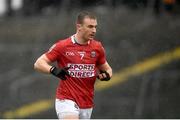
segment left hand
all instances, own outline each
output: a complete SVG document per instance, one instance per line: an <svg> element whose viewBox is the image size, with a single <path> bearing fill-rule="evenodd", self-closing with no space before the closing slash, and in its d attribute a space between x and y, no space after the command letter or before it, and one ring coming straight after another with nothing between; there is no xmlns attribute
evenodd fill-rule
<svg viewBox="0 0 180 120"><path fill-rule="evenodd" d="M100 72L97 77L99 79L102 81L109 81L111 78L108 72L103 70L100 70Z"/></svg>

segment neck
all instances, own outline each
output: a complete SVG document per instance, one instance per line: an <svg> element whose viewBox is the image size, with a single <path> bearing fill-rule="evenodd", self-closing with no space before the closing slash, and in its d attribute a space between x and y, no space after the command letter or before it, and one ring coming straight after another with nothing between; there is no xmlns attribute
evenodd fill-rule
<svg viewBox="0 0 180 120"><path fill-rule="evenodd" d="M87 44L89 40L87 40L83 39L83 38L80 34L76 33L74 37L76 42L79 44Z"/></svg>

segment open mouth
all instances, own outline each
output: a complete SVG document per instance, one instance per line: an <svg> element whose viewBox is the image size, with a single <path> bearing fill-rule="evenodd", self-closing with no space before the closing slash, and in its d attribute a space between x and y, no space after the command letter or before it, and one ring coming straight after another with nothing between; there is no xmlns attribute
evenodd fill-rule
<svg viewBox="0 0 180 120"><path fill-rule="evenodd" d="M90 34L90 37L93 38L96 36L94 34Z"/></svg>

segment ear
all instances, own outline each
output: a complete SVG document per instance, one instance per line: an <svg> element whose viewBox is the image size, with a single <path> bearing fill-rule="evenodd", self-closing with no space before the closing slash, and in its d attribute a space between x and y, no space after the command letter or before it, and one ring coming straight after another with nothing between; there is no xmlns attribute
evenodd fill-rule
<svg viewBox="0 0 180 120"><path fill-rule="evenodd" d="M80 30L82 26L81 24L76 24L77 31L78 30Z"/></svg>
<svg viewBox="0 0 180 120"><path fill-rule="evenodd" d="M76 24L77 29L79 29L81 26L81 24Z"/></svg>

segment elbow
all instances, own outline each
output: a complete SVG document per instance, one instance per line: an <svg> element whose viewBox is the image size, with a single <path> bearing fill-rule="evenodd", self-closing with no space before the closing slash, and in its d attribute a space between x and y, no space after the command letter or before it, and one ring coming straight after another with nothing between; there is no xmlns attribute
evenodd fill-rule
<svg viewBox="0 0 180 120"><path fill-rule="evenodd" d="M34 64L34 69L37 70L38 70L38 60L36 60L36 62Z"/></svg>

